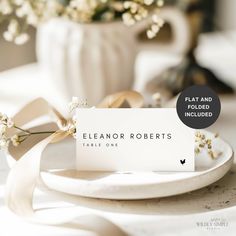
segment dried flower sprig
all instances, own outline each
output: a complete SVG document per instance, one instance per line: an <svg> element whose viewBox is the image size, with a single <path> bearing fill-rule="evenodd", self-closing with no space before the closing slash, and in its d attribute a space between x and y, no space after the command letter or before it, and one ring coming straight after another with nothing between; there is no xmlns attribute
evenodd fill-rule
<svg viewBox="0 0 236 236"><path fill-rule="evenodd" d="M72 100L69 104L69 111L72 112L77 108L84 108L88 107L88 102L85 98L85 100L81 100L77 97L72 97Z"/></svg>
<svg viewBox="0 0 236 236"><path fill-rule="evenodd" d="M152 22L153 22L151 26L150 25L150 29L147 30L147 37L150 39L155 38L158 33L163 26L164 24L164 20L161 18L156 14L152 16Z"/></svg>
<svg viewBox="0 0 236 236"><path fill-rule="evenodd" d="M0 150L6 150L10 143L12 143L12 145L17 147L31 136L36 135L48 134L52 134L56 132L57 131L32 131L19 127L15 124L11 118L4 114L0 113ZM76 118L73 116L72 118L68 120L65 124L58 124L60 130L67 131L68 133L74 137L76 137ZM73 110L81 105L79 102L78 98L74 97L69 105L70 111L75 111ZM11 128L16 129L17 133L10 137L8 137L7 132L8 129L13 129Z"/></svg>
<svg viewBox="0 0 236 236"><path fill-rule="evenodd" d="M12 121L13 120L6 115L1 113L0 114L0 149L6 149L11 141L14 146L18 146L19 145L26 140L29 136L33 135L42 134L49 134L53 133L55 132L51 131L33 132L19 127ZM12 128L16 129L19 133L20 134L15 134L14 136L10 137L7 136L7 129L9 129Z"/></svg>
<svg viewBox="0 0 236 236"><path fill-rule="evenodd" d="M213 159L215 159L219 157L222 153L221 152L217 152L213 150L212 143L213 140L209 138L207 138L205 134L204 134L199 131L198 130L195 134L195 153L196 155L200 153L203 150L207 150L208 155ZM214 138L218 138L219 136L220 135L216 134L215 133Z"/></svg>
<svg viewBox="0 0 236 236"><path fill-rule="evenodd" d="M76 22L87 23L97 21L111 21L117 19L122 19L126 25L132 25L146 18L151 14L153 22L147 32L148 38L153 38L157 34L164 23L162 19L158 17L158 11L164 4L164 0L85 0L51 0L47 1L43 0L0 0L0 23L4 21L8 22L8 27L6 32L4 32L4 38L9 41L15 42L17 44L23 44L30 38L26 32L28 26L36 27L41 23L55 17L61 17L69 19Z"/></svg>
<svg viewBox="0 0 236 236"><path fill-rule="evenodd" d="M162 96L158 91L156 94L155 92L152 96L152 100L154 101L154 107L159 108L163 107L162 106Z"/></svg>
<svg viewBox="0 0 236 236"><path fill-rule="evenodd" d="M7 131L8 128L12 128L14 125L13 121L10 118L4 114L0 113L0 149L3 149L8 146L9 142L9 141L6 135Z"/></svg>

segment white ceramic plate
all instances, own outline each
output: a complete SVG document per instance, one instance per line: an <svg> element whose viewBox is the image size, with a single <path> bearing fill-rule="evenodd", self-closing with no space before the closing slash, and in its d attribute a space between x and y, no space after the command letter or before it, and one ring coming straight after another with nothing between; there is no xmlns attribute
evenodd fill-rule
<svg viewBox="0 0 236 236"><path fill-rule="evenodd" d="M213 148L217 151L222 153L218 159L212 160L205 152L196 157L196 172L129 172L124 173L114 172L79 172L73 169L75 161L75 141L71 139L60 143L49 146L45 152L43 158L43 164L42 179L46 186L54 190L70 194L89 197L112 199L144 199L170 196L184 193L202 188L213 183L223 177L229 170L233 162L233 153L231 147L221 139L217 138L213 143ZM212 133L206 132L206 135L212 137Z"/></svg>

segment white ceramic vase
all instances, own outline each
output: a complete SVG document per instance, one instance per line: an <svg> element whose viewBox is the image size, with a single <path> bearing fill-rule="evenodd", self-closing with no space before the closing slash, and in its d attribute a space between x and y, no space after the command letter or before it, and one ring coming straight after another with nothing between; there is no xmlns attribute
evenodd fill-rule
<svg viewBox="0 0 236 236"><path fill-rule="evenodd" d="M147 27L150 22L149 20L144 21L132 27L127 27L121 22L101 23L81 24L59 18L50 20L39 27L37 35L37 57L41 69L45 71L53 81L57 89L61 91L69 102L72 96L76 96L83 100L87 99L90 105L96 105L105 95L123 90L131 89L134 82L134 67L138 51L145 49L168 50L179 52L184 52L188 46L189 42L189 34L188 25L183 14L174 8L164 8L161 13L161 17L170 22L172 26L174 35L174 39L172 43L167 45L149 44L138 43L137 35Z"/></svg>

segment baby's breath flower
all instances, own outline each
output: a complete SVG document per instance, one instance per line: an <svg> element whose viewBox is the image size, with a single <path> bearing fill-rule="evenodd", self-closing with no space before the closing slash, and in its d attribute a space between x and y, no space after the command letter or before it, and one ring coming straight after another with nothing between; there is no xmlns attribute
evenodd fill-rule
<svg viewBox="0 0 236 236"><path fill-rule="evenodd" d="M161 107L162 105L162 99L161 94L157 92L158 93L154 93L152 96L153 101L154 99L155 105L154 103L155 107Z"/></svg>
<svg viewBox="0 0 236 236"><path fill-rule="evenodd" d="M83 108L88 107L88 103L87 100L79 100L79 98L77 97L72 97L72 100L69 104L69 111L72 112L77 108Z"/></svg>
<svg viewBox="0 0 236 236"><path fill-rule="evenodd" d="M39 19L38 19L37 15L33 14L29 14L27 17L27 22L28 24L36 27L39 23Z"/></svg>
<svg viewBox="0 0 236 236"><path fill-rule="evenodd" d="M76 109L79 105L79 101L78 97L73 97L71 102L69 104L69 108L70 112L71 112Z"/></svg>
<svg viewBox="0 0 236 236"><path fill-rule="evenodd" d="M6 130L7 130L7 126L3 124L0 124L0 138L4 136L5 136Z"/></svg>
<svg viewBox="0 0 236 236"><path fill-rule="evenodd" d="M105 21L112 21L110 20L114 19L114 12L107 12L102 15L102 19Z"/></svg>
<svg viewBox="0 0 236 236"><path fill-rule="evenodd" d="M161 18L156 14L155 13L152 17L153 22L160 26L161 28L164 24L164 20Z"/></svg>
<svg viewBox="0 0 236 236"><path fill-rule="evenodd" d="M6 114L2 114L1 112L0 117L0 126L6 126L8 128L12 128L14 125L14 123L11 118L9 118Z"/></svg>
<svg viewBox="0 0 236 236"><path fill-rule="evenodd" d="M147 5L152 5L154 1L155 0L144 0L144 4Z"/></svg>
<svg viewBox="0 0 236 236"><path fill-rule="evenodd" d="M9 42L12 42L14 40L14 36L10 33L11 32L5 31L3 34L4 39Z"/></svg>
<svg viewBox="0 0 236 236"><path fill-rule="evenodd" d="M6 126L7 124L7 128L12 128L14 125L14 123L11 118L8 118L7 121Z"/></svg>
<svg viewBox="0 0 236 236"><path fill-rule="evenodd" d="M154 38L156 35L152 30L148 30L147 33L147 37L150 39Z"/></svg>
<svg viewBox="0 0 236 236"><path fill-rule="evenodd" d="M159 32L160 28L158 25L154 24L151 26L152 33L153 32L156 34Z"/></svg>
<svg viewBox="0 0 236 236"><path fill-rule="evenodd" d="M214 151L212 145L212 139L205 137L207 136L199 131L198 130L195 134L195 154L198 155L202 150L206 150L209 156L213 159L215 159L219 157L222 153L218 151ZM215 138L219 137L215 135L214 138Z"/></svg>
<svg viewBox="0 0 236 236"><path fill-rule="evenodd" d="M161 18L156 14L155 13L152 17L152 24L149 30L147 30L147 37L150 39L154 38L163 26L164 24L164 20Z"/></svg>
<svg viewBox="0 0 236 236"><path fill-rule="evenodd" d="M9 24L6 33L5 31L3 35L6 40L11 42L15 40L19 33L20 29L20 27L18 21L16 19L12 19Z"/></svg>
<svg viewBox="0 0 236 236"><path fill-rule="evenodd" d="M12 19L9 24L8 27L8 33L9 31L12 35L16 35L19 30L19 24L17 20L13 19Z"/></svg>
<svg viewBox="0 0 236 236"><path fill-rule="evenodd" d="M0 3L0 13L2 13L4 15L9 15L13 12L13 8L11 4L8 0L1 0Z"/></svg>
<svg viewBox="0 0 236 236"><path fill-rule="evenodd" d="M20 6L14 11L16 11L16 15L21 18L28 15L30 12L31 14L31 8L29 3L28 2L24 2L24 0L22 3L18 3L17 6Z"/></svg>
<svg viewBox="0 0 236 236"><path fill-rule="evenodd" d="M10 119L7 115L0 113L0 149L6 149L9 143L9 141L7 137L7 130L8 128L12 128L14 125L14 123L11 118Z"/></svg>
<svg viewBox="0 0 236 236"><path fill-rule="evenodd" d="M11 41L17 44L22 44L28 40L28 36L25 32L27 24L36 27L41 23L56 17L62 17L76 22L87 23L95 21L111 21L114 19L122 18L125 24L129 26L133 25L137 22L146 18L152 14L153 9L162 7L164 3L164 0L52 0L48 1L44 0L0 0L0 15L1 19L6 20L9 24L8 30L4 33L4 37L7 41ZM154 22L152 23L158 25L159 28L151 26L147 33L148 37L153 38L158 32L161 25L160 23Z"/></svg>
<svg viewBox="0 0 236 236"><path fill-rule="evenodd" d="M124 22L127 26L131 26L135 24L135 20L133 19L131 14L129 13L124 13L122 16Z"/></svg>
<svg viewBox="0 0 236 236"><path fill-rule="evenodd" d="M20 141L20 137L17 135L13 135L15 136L11 137L12 144L16 147L20 145L18 144L22 143Z"/></svg>
<svg viewBox="0 0 236 236"><path fill-rule="evenodd" d="M159 7L163 7L164 5L164 0L157 0L157 6Z"/></svg>

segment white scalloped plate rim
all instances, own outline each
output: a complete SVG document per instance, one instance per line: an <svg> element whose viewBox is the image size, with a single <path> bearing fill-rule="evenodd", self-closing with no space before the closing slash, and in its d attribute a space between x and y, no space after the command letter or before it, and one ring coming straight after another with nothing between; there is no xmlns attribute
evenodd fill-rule
<svg viewBox="0 0 236 236"><path fill-rule="evenodd" d="M173 172L169 173L165 172L134 172L126 173L118 172L105 173L99 172L83 173L81 178L77 176L82 174L77 172L74 170L60 170L56 169L41 172L41 176L44 183L47 187L53 190L69 194L86 197L121 200L131 200L146 199L172 196L189 192L202 188L211 184L222 178L231 168L233 161L233 151L229 144L228 144L220 138L218 138L215 145L222 147L224 151L217 161L212 161L208 156L204 156L209 163L214 163L214 167L209 164L209 167L202 171L190 172ZM204 131L208 135L214 135L209 132Z"/></svg>

